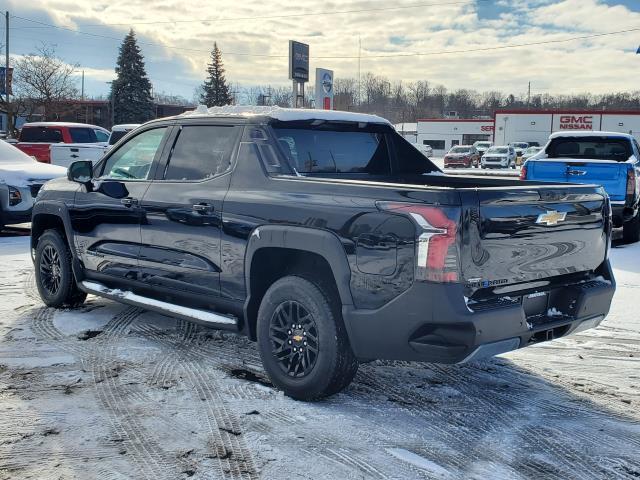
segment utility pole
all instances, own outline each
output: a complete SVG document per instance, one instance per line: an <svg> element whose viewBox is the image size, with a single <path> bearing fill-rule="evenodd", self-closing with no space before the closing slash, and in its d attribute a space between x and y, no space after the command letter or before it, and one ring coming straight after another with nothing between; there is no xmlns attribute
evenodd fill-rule
<svg viewBox="0 0 640 480"><path fill-rule="evenodd" d="M82 71L81 90L81 100L84 100L85 98L84 91L85 93L85 73L83 69Z"/></svg>
<svg viewBox="0 0 640 480"><path fill-rule="evenodd" d="M6 108L7 124L6 129L8 136L10 133L9 129L11 114L9 89L10 85L9 78L9 11L5 11L5 19L6 23L5 28L6 33L5 48L5 84L6 104Z"/></svg>
<svg viewBox="0 0 640 480"><path fill-rule="evenodd" d="M529 80L528 85L528 91L527 104L527 108L531 107L530 106L531 92L531 83Z"/></svg>
<svg viewBox="0 0 640 480"><path fill-rule="evenodd" d="M359 34L358 58L358 83L357 100L357 104L360 105L361 85L361 38Z"/></svg>

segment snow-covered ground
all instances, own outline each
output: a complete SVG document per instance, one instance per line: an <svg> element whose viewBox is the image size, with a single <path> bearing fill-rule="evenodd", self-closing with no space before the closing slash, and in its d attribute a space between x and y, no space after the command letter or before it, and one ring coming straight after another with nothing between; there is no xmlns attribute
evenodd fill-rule
<svg viewBox="0 0 640 480"><path fill-rule="evenodd" d="M35 289L28 251L28 237L5 237L0 239L0 479L176 479L180 478L287 479L590 479L639 478L640 468L640 244L616 248L611 252L619 286L610 316L600 328L479 363L457 367L380 361L362 366L353 384L343 393L321 403L307 404L290 400L271 387L262 370L254 345L244 339L93 297L80 309L69 311L43 308Z"/></svg>

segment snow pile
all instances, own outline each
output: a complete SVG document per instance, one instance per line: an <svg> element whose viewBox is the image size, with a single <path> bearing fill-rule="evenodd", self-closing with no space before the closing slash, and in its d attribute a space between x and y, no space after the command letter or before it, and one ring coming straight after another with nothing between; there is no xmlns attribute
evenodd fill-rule
<svg viewBox="0 0 640 480"><path fill-rule="evenodd" d="M212 107L208 108L203 105L199 105L195 110L186 112L179 116L195 116L265 116L282 121L311 120L340 121L363 123L391 124L386 119L373 115L350 112L327 110L301 109L283 108L276 106L232 106Z"/></svg>

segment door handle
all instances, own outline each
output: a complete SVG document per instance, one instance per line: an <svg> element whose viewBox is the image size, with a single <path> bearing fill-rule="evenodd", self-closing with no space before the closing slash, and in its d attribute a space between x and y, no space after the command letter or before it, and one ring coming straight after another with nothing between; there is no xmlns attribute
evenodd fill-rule
<svg viewBox="0 0 640 480"><path fill-rule="evenodd" d="M79 156L80 155L73 154L69 157L74 158L78 158Z"/></svg>
<svg viewBox="0 0 640 480"><path fill-rule="evenodd" d="M126 197L121 199L121 203L126 207L131 207L138 204L138 200L130 197Z"/></svg>
<svg viewBox="0 0 640 480"><path fill-rule="evenodd" d="M213 205L206 203L201 203L197 204L194 204L192 208L194 212L201 214L208 214L213 213L214 209Z"/></svg>

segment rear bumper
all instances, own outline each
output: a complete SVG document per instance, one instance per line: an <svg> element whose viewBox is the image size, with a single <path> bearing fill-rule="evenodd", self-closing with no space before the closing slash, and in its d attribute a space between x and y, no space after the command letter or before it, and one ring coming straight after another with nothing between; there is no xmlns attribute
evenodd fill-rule
<svg viewBox="0 0 640 480"><path fill-rule="evenodd" d="M460 363L495 355L598 326L608 313L616 286L608 262L604 279L555 287L550 291L548 307L572 313L550 317L546 314L534 318L526 314L521 298L511 294L508 301L500 301L489 304L465 304L463 284L441 284L417 282L408 290L382 308L375 310L357 310L350 306L343 307L343 315L353 350L360 360L380 359L430 362L437 363Z"/></svg>

